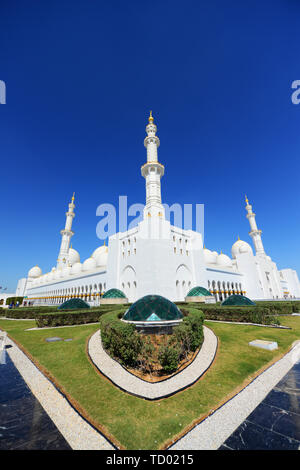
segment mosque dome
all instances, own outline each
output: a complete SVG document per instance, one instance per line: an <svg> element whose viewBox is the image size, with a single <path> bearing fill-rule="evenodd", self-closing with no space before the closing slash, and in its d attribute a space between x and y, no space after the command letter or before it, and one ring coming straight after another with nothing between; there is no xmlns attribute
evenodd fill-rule
<svg viewBox="0 0 300 470"><path fill-rule="evenodd" d="M102 298L126 298L125 294L120 290L115 288L112 288L105 292Z"/></svg>
<svg viewBox="0 0 300 470"><path fill-rule="evenodd" d="M108 247L104 245L100 246L101 247L96 248L91 256L91 258L95 258L94 259L98 258L98 256L104 254L104 253L108 253Z"/></svg>
<svg viewBox="0 0 300 470"><path fill-rule="evenodd" d="M222 254L218 255L217 262L218 265L223 266L232 266L232 262L230 258L226 255L221 253Z"/></svg>
<svg viewBox="0 0 300 470"><path fill-rule="evenodd" d="M212 295L206 288L199 286L197 286L193 288L188 292L187 297L205 296L212 296Z"/></svg>
<svg viewBox="0 0 300 470"><path fill-rule="evenodd" d="M28 275L29 278L37 278L41 276L42 274L42 272L40 268L37 265L33 267L29 270Z"/></svg>
<svg viewBox="0 0 300 470"><path fill-rule="evenodd" d="M242 306L255 305L255 303L248 298L244 296L236 294L232 294L234 295L231 295L224 300L221 305L224 306L228 305Z"/></svg>
<svg viewBox="0 0 300 470"><path fill-rule="evenodd" d="M157 295L146 295L131 305L131 306L126 312L123 317L123 320L132 321L147 321L151 322L156 321L168 321L181 320L183 317L182 313L174 303L164 297Z"/></svg>
<svg viewBox="0 0 300 470"><path fill-rule="evenodd" d="M91 258L86 259L83 264L82 266L82 270L84 271L88 271L96 268L96 263L95 259L90 257Z"/></svg>
<svg viewBox="0 0 300 470"><path fill-rule="evenodd" d="M82 264L79 262L77 262L72 266L71 270L71 274L77 274L81 272L82 270Z"/></svg>
<svg viewBox="0 0 300 470"><path fill-rule="evenodd" d="M203 251L204 255L204 261L207 263L213 264L216 263L217 255L217 253L215 252L213 252L205 248L204 249Z"/></svg>
<svg viewBox="0 0 300 470"><path fill-rule="evenodd" d="M95 257L96 265L99 266L106 266L107 264L108 253L107 252L103 252L99 254L98 254L96 258Z"/></svg>
<svg viewBox="0 0 300 470"><path fill-rule="evenodd" d="M69 262L72 267L75 263L79 263L80 261L80 256L78 252L74 249L72 247L70 248L69 249Z"/></svg>
<svg viewBox="0 0 300 470"><path fill-rule="evenodd" d="M244 241L239 239L233 244L231 249L232 257L235 258L238 254L247 253L253 254L252 248L251 247L248 243Z"/></svg>

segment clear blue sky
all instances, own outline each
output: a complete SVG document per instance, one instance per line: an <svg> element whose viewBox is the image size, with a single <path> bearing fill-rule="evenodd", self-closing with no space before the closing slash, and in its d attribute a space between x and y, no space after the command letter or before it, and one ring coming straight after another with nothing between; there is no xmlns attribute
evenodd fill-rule
<svg viewBox="0 0 300 470"><path fill-rule="evenodd" d="M1 183L1 205L0 284L14 292L18 278L24 277L31 266L38 264L45 273L55 264L60 244L60 231L64 226L66 209L72 193L76 192L73 247L79 250L83 261L101 243L96 234L96 207L103 202L116 204L119 195L128 195L128 203L145 202L145 185L139 168L147 160L143 142L148 111L153 110L160 138L159 159L166 169L162 184L163 202L205 203L205 242L207 247L230 254L231 246L238 236L248 241L249 226L245 214L244 193L248 195L256 213L266 251L280 268L291 267L300 271L299 241L300 107L291 103L291 82L300 78L300 4L297 0L268 1L178 0L128 1L29 1L2 0L0 8L0 77L7 85L7 105L0 105Z"/></svg>

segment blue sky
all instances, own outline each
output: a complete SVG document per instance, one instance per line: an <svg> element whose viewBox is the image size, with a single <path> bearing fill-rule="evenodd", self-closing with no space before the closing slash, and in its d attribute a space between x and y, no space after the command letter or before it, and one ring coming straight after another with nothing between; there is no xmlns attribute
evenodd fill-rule
<svg viewBox="0 0 300 470"><path fill-rule="evenodd" d="M152 108L160 138L159 159L165 166L162 188L163 203L205 203L205 243L207 247L230 254L231 246L238 236L249 241L249 227L245 214L244 193L253 204L266 251L280 268L291 267L300 271L299 232L300 107L291 103L291 83L300 77L299 45L300 41L300 5L296 0L274 1L176 1L155 0L151 2L135 1L8 1L2 0L0 8L0 79L6 82L8 104L0 106L1 183L0 284L14 292L18 278L24 277L31 266L38 264L45 273L55 264L60 244L60 230L64 227L67 204L76 191L73 247L79 250L83 261L101 242L96 235L96 207L102 203L117 203L119 195L128 195L128 203L145 202L145 185L139 167L147 160L143 143L147 116Z"/></svg>

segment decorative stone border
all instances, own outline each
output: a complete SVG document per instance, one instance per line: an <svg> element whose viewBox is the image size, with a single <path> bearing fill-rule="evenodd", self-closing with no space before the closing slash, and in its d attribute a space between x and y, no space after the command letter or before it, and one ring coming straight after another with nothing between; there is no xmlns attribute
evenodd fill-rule
<svg viewBox="0 0 300 470"><path fill-rule="evenodd" d="M93 334L90 339L88 345L88 353L91 360L98 370L116 386L122 390L132 395L149 400L158 400L175 394L194 384L208 369L211 365L215 357L218 344L217 336L208 328L203 325L204 337L204 341L200 351L191 363L181 371L169 378L159 382L151 383L141 379L129 372L116 361L109 356L104 350L101 341L100 330Z"/></svg>

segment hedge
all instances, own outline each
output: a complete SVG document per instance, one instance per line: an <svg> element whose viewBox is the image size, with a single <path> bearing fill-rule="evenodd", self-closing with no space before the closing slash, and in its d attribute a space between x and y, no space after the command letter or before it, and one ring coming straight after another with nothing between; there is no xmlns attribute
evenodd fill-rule
<svg viewBox="0 0 300 470"><path fill-rule="evenodd" d="M190 352L194 352L201 347L204 338L203 331L203 326L204 316L202 312L196 309L191 309L186 317L185 315L182 322L178 326L174 327L173 334L168 339L165 345L162 345L159 350L159 361L161 365L166 372L173 372L178 368L179 362L182 358L187 358Z"/></svg>
<svg viewBox="0 0 300 470"><path fill-rule="evenodd" d="M295 301L290 300L286 301L260 301L256 302L257 306L267 306L273 314L288 314L300 312L300 301Z"/></svg>
<svg viewBox="0 0 300 470"><path fill-rule="evenodd" d="M63 313L59 312L44 314L35 317L36 323L39 328L70 325L75 325L91 323L98 322L100 317L104 314L109 312L113 309L109 306L105 307L94 309L75 311L64 311ZM115 309L115 306L112 307Z"/></svg>
<svg viewBox="0 0 300 470"><path fill-rule="evenodd" d="M255 307L260 309L258 310L265 314L273 315L290 314L300 312L300 301L287 300L285 301L255 301ZM182 307L186 306L187 308L191 306L191 307L199 309L206 312L209 308L209 311L214 310L222 306L218 304L192 303L180 302L176 302L176 305Z"/></svg>
<svg viewBox="0 0 300 470"><path fill-rule="evenodd" d="M6 300L6 305L10 305L13 302L15 305L18 300L19 304L22 304L24 297L8 297Z"/></svg>
<svg viewBox="0 0 300 470"><path fill-rule="evenodd" d="M150 364L144 364L149 362L147 355L151 354L152 346L144 339L137 332L134 325L125 323L119 320L123 316L124 310L117 312L112 312L100 318L100 333L103 346L111 356L120 361L121 364L131 367L140 367L144 368ZM172 372L177 369L180 359L187 356L192 351L194 351L202 345L203 339L203 326L204 316L198 309L191 309L184 318L180 325L174 327L173 334L166 336L166 342L159 349L158 359L165 372Z"/></svg>
<svg viewBox="0 0 300 470"><path fill-rule="evenodd" d="M10 309L6 309L5 314L6 318L25 319L33 319L38 315L45 313L52 312L56 312L57 310L56 308L50 307L26 307L22 308L18 307L19 308Z"/></svg>
<svg viewBox="0 0 300 470"><path fill-rule="evenodd" d="M242 307L236 306L218 306L202 304L201 306L198 304L193 304L193 308L195 308L202 311L204 315L205 319L210 320L231 321L238 322L245 322L263 324L280 324L279 320L270 313L270 308L266 306L261 307L259 306L246 306Z"/></svg>
<svg viewBox="0 0 300 470"><path fill-rule="evenodd" d="M118 319L118 315L106 315L102 318L100 318L100 333L103 346L109 353L113 357L119 360L121 364L128 366L135 366L139 355L142 351L143 343L141 336L137 332L134 326L135 325L124 323Z"/></svg>

